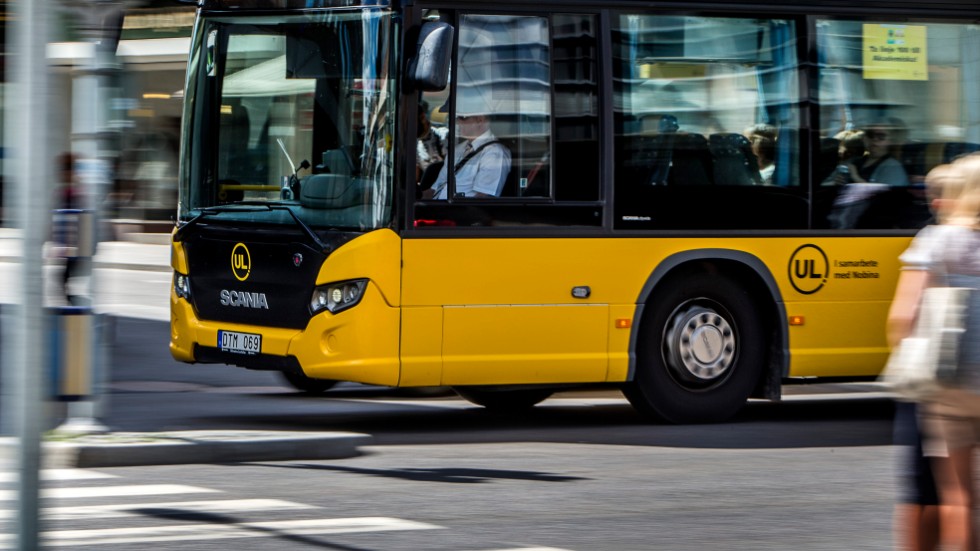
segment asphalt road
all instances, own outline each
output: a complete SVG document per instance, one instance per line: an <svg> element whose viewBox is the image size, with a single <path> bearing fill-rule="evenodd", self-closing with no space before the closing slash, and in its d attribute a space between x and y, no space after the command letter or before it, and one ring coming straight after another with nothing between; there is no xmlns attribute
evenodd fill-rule
<svg viewBox="0 0 980 551"><path fill-rule="evenodd" d="M563 393L520 417L497 416L449 396L420 398L377 388L346 384L322 397L307 397L284 387L273 374L220 366L188 366L171 361L165 350L166 323L128 319L116 322L107 422L114 430L150 430L228 428L352 431L370 433L376 441L362 456L343 460L114 468L95 471L113 478L47 483L76 497L49 497L48 507L68 507L61 517L47 521L45 531L71 549L171 549L291 549L479 551L546 550L873 550L891 549L891 508L894 500L896 447L891 446L891 401L876 394L844 393L836 386L795 389L784 403L753 402L728 424L673 426L647 424L613 391Z"/></svg>
<svg viewBox="0 0 980 551"><path fill-rule="evenodd" d="M665 550L890 550L890 517L893 487L893 449L886 446L798 447L717 445L709 432L700 436L704 446L628 445L576 442L557 443L533 439L478 444L384 445L367 448L367 456L335 461L99 469L115 479L62 483L58 486L87 490L148 485L181 487L174 495L52 499L55 506L127 505L130 517L94 521L81 516L47 523L46 532L69 538L74 530L106 529L72 549L231 549L296 549L476 551L534 549L590 551ZM315 526L328 521L345 524L381 517L374 522L389 529L347 533L316 532ZM287 503L254 510L200 511L198 502L240 504L257 498ZM237 531L239 540L207 539L228 530ZM176 531L195 531L175 542ZM300 521L314 526L302 531Z"/></svg>

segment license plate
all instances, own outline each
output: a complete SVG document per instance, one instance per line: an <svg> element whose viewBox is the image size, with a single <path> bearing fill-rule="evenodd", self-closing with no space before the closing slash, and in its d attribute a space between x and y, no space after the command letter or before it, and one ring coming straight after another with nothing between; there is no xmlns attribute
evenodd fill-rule
<svg viewBox="0 0 980 551"><path fill-rule="evenodd" d="M261 352L261 342L262 336L259 334L254 334L219 330L217 336L219 350L224 351L242 354L253 355Z"/></svg>

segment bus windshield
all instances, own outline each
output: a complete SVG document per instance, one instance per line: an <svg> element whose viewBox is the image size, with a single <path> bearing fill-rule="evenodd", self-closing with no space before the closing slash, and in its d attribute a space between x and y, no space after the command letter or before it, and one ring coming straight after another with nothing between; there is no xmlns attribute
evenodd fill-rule
<svg viewBox="0 0 980 551"><path fill-rule="evenodd" d="M392 16L387 10L347 10L273 17L203 18L198 24L185 93L185 150L182 159L179 215L184 220L206 213L215 219L272 224L294 224L297 218L312 228L372 229L387 225L390 219L393 154L395 79L388 78L392 55Z"/></svg>

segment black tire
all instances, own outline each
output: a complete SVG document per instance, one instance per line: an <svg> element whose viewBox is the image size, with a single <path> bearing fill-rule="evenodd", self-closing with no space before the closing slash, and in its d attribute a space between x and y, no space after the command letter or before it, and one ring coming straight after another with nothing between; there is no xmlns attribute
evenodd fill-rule
<svg viewBox="0 0 980 551"><path fill-rule="evenodd" d="M453 389L464 399L474 404L482 406L492 411L505 413L522 411L530 408L543 401L552 395L554 391L547 389L538 389L492 390L470 387L454 387Z"/></svg>
<svg viewBox="0 0 980 551"><path fill-rule="evenodd" d="M289 385L298 390L310 394L320 394L335 386L339 382L334 380L320 379L315 379L308 377L301 373L291 372L281 372L282 377Z"/></svg>
<svg viewBox="0 0 980 551"><path fill-rule="evenodd" d="M758 305L743 286L726 277L707 273L698 273L669 283L655 292L642 321L636 347L636 370L633 380L624 387L624 393L632 405L642 413L671 423L699 423L724 421L736 413L745 403L759 379L765 363L767 350L766 331Z"/></svg>

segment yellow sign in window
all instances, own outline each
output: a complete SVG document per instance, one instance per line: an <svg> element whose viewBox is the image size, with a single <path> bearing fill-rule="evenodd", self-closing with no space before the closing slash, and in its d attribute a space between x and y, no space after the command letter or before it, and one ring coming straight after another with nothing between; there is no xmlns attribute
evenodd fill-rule
<svg viewBox="0 0 980 551"><path fill-rule="evenodd" d="M910 80L928 80L927 45L927 26L892 24L863 24L863 75L865 79Z"/></svg>

